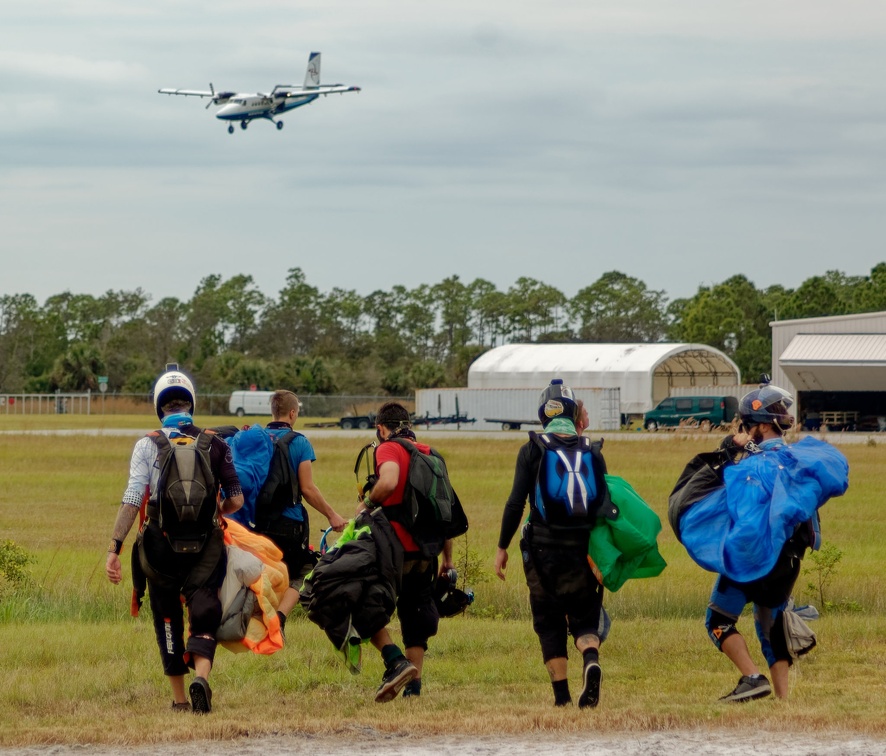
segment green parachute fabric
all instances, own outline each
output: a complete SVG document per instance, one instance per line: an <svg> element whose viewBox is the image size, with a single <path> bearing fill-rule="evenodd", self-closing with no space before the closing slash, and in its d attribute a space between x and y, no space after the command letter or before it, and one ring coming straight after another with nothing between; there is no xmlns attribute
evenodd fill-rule
<svg viewBox="0 0 886 756"><path fill-rule="evenodd" d="M608 473L605 477L612 503L620 510L618 516L611 520L601 516L591 530L588 549L589 556L601 571L603 587L612 592L618 591L628 579L657 577L667 565L658 550L657 537L662 527L660 518L643 500L626 480Z"/></svg>

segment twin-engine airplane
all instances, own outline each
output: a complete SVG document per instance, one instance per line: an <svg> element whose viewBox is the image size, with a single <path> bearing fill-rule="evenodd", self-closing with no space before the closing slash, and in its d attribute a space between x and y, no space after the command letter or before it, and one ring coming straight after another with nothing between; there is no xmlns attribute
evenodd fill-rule
<svg viewBox="0 0 886 756"><path fill-rule="evenodd" d="M304 86L288 85L276 85L270 93L258 93L250 94L230 92L216 92L211 82L209 91L164 88L157 91L162 94L191 96L211 98L206 107L214 104L221 106L216 114L217 118L230 122L228 132L233 134L235 130L233 123L239 121L241 129L245 130L251 120L266 119L276 124L278 130L283 129L283 122L274 118L290 110L311 103L321 95L359 91L361 87L338 84L332 85L320 85L321 52L312 52L309 57Z"/></svg>

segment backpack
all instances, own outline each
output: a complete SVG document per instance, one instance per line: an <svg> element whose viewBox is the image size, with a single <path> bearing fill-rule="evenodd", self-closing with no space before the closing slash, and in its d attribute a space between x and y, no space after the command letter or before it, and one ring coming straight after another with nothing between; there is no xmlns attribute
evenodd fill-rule
<svg viewBox="0 0 886 756"><path fill-rule="evenodd" d="M284 510L299 502L300 492L297 473L294 474L290 460L290 445L294 439L303 435L293 430L280 435L270 434L274 447L267 476L257 497L255 507L256 529L260 531L268 530L272 524L281 518Z"/></svg>
<svg viewBox="0 0 886 756"><path fill-rule="evenodd" d="M468 521L458 497L451 485L444 459L439 453L432 449L428 455L421 452L416 445L402 438L389 438L386 442L397 443L410 453L406 484L401 504L383 507L382 511L388 519L402 524L428 556L436 556L442 549L444 541L464 534L468 529ZM371 445L362 449L355 466L355 472L359 470L359 464ZM374 484L376 478L373 473L369 478L364 493Z"/></svg>
<svg viewBox="0 0 886 756"><path fill-rule="evenodd" d="M245 499L242 515L234 514L234 519L259 532L266 532L273 522L280 519L283 511L299 501L300 494L297 474L293 474L290 462L289 447L293 440L302 434L292 431L278 435L269 432L257 424L228 438L235 467Z"/></svg>
<svg viewBox="0 0 886 756"><path fill-rule="evenodd" d="M422 453L415 444L401 438L392 438L387 441L397 443L410 453L409 466L403 498L400 522L421 535L424 531L440 533L445 540L464 534L468 528L468 522L458 497L451 485L444 458L432 448L429 454Z"/></svg>
<svg viewBox="0 0 886 756"><path fill-rule="evenodd" d="M171 439L159 430L148 434L158 449L159 480L148 506L148 513L151 519L156 521L176 553L194 553L201 550L209 533L216 527L218 485L211 467L210 450L213 435L211 431L201 430L196 438L181 436Z"/></svg>
<svg viewBox="0 0 886 756"><path fill-rule="evenodd" d="M605 464L599 449L600 443L592 444L587 437L578 437L579 445L565 444L563 438L553 434L529 432L530 440L542 450L542 456L537 473L535 493L535 505L543 521L550 525L570 526L593 525L606 492L606 484L602 476L605 471Z"/></svg>

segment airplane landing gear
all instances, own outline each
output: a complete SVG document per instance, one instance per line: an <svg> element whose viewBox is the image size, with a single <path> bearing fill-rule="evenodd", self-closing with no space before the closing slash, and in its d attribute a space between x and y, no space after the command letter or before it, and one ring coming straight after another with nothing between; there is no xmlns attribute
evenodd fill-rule
<svg viewBox="0 0 886 756"><path fill-rule="evenodd" d="M248 125L248 121L244 120L240 122L240 125L242 130L246 130Z"/></svg>
<svg viewBox="0 0 886 756"><path fill-rule="evenodd" d="M235 130L233 125L229 125L227 130L229 134L233 134Z"/></svg>
<svg viewBox="0 0 886 756"><path fill-rule="evenodd" d="M277 121L276 124L277 131L282 129L284 124L283 123L282 121Z"/></svg>

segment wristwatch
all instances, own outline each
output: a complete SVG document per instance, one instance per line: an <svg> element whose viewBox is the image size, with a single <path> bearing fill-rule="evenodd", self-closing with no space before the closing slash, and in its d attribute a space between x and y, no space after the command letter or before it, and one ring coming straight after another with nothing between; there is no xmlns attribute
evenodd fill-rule
<svg viewBox="0 0 886 756"><path fill-rule="evenodd" d="M120 554L123 549L123 541L118 540L112 538L109 544L108 549L108 553Z"/></svg>

